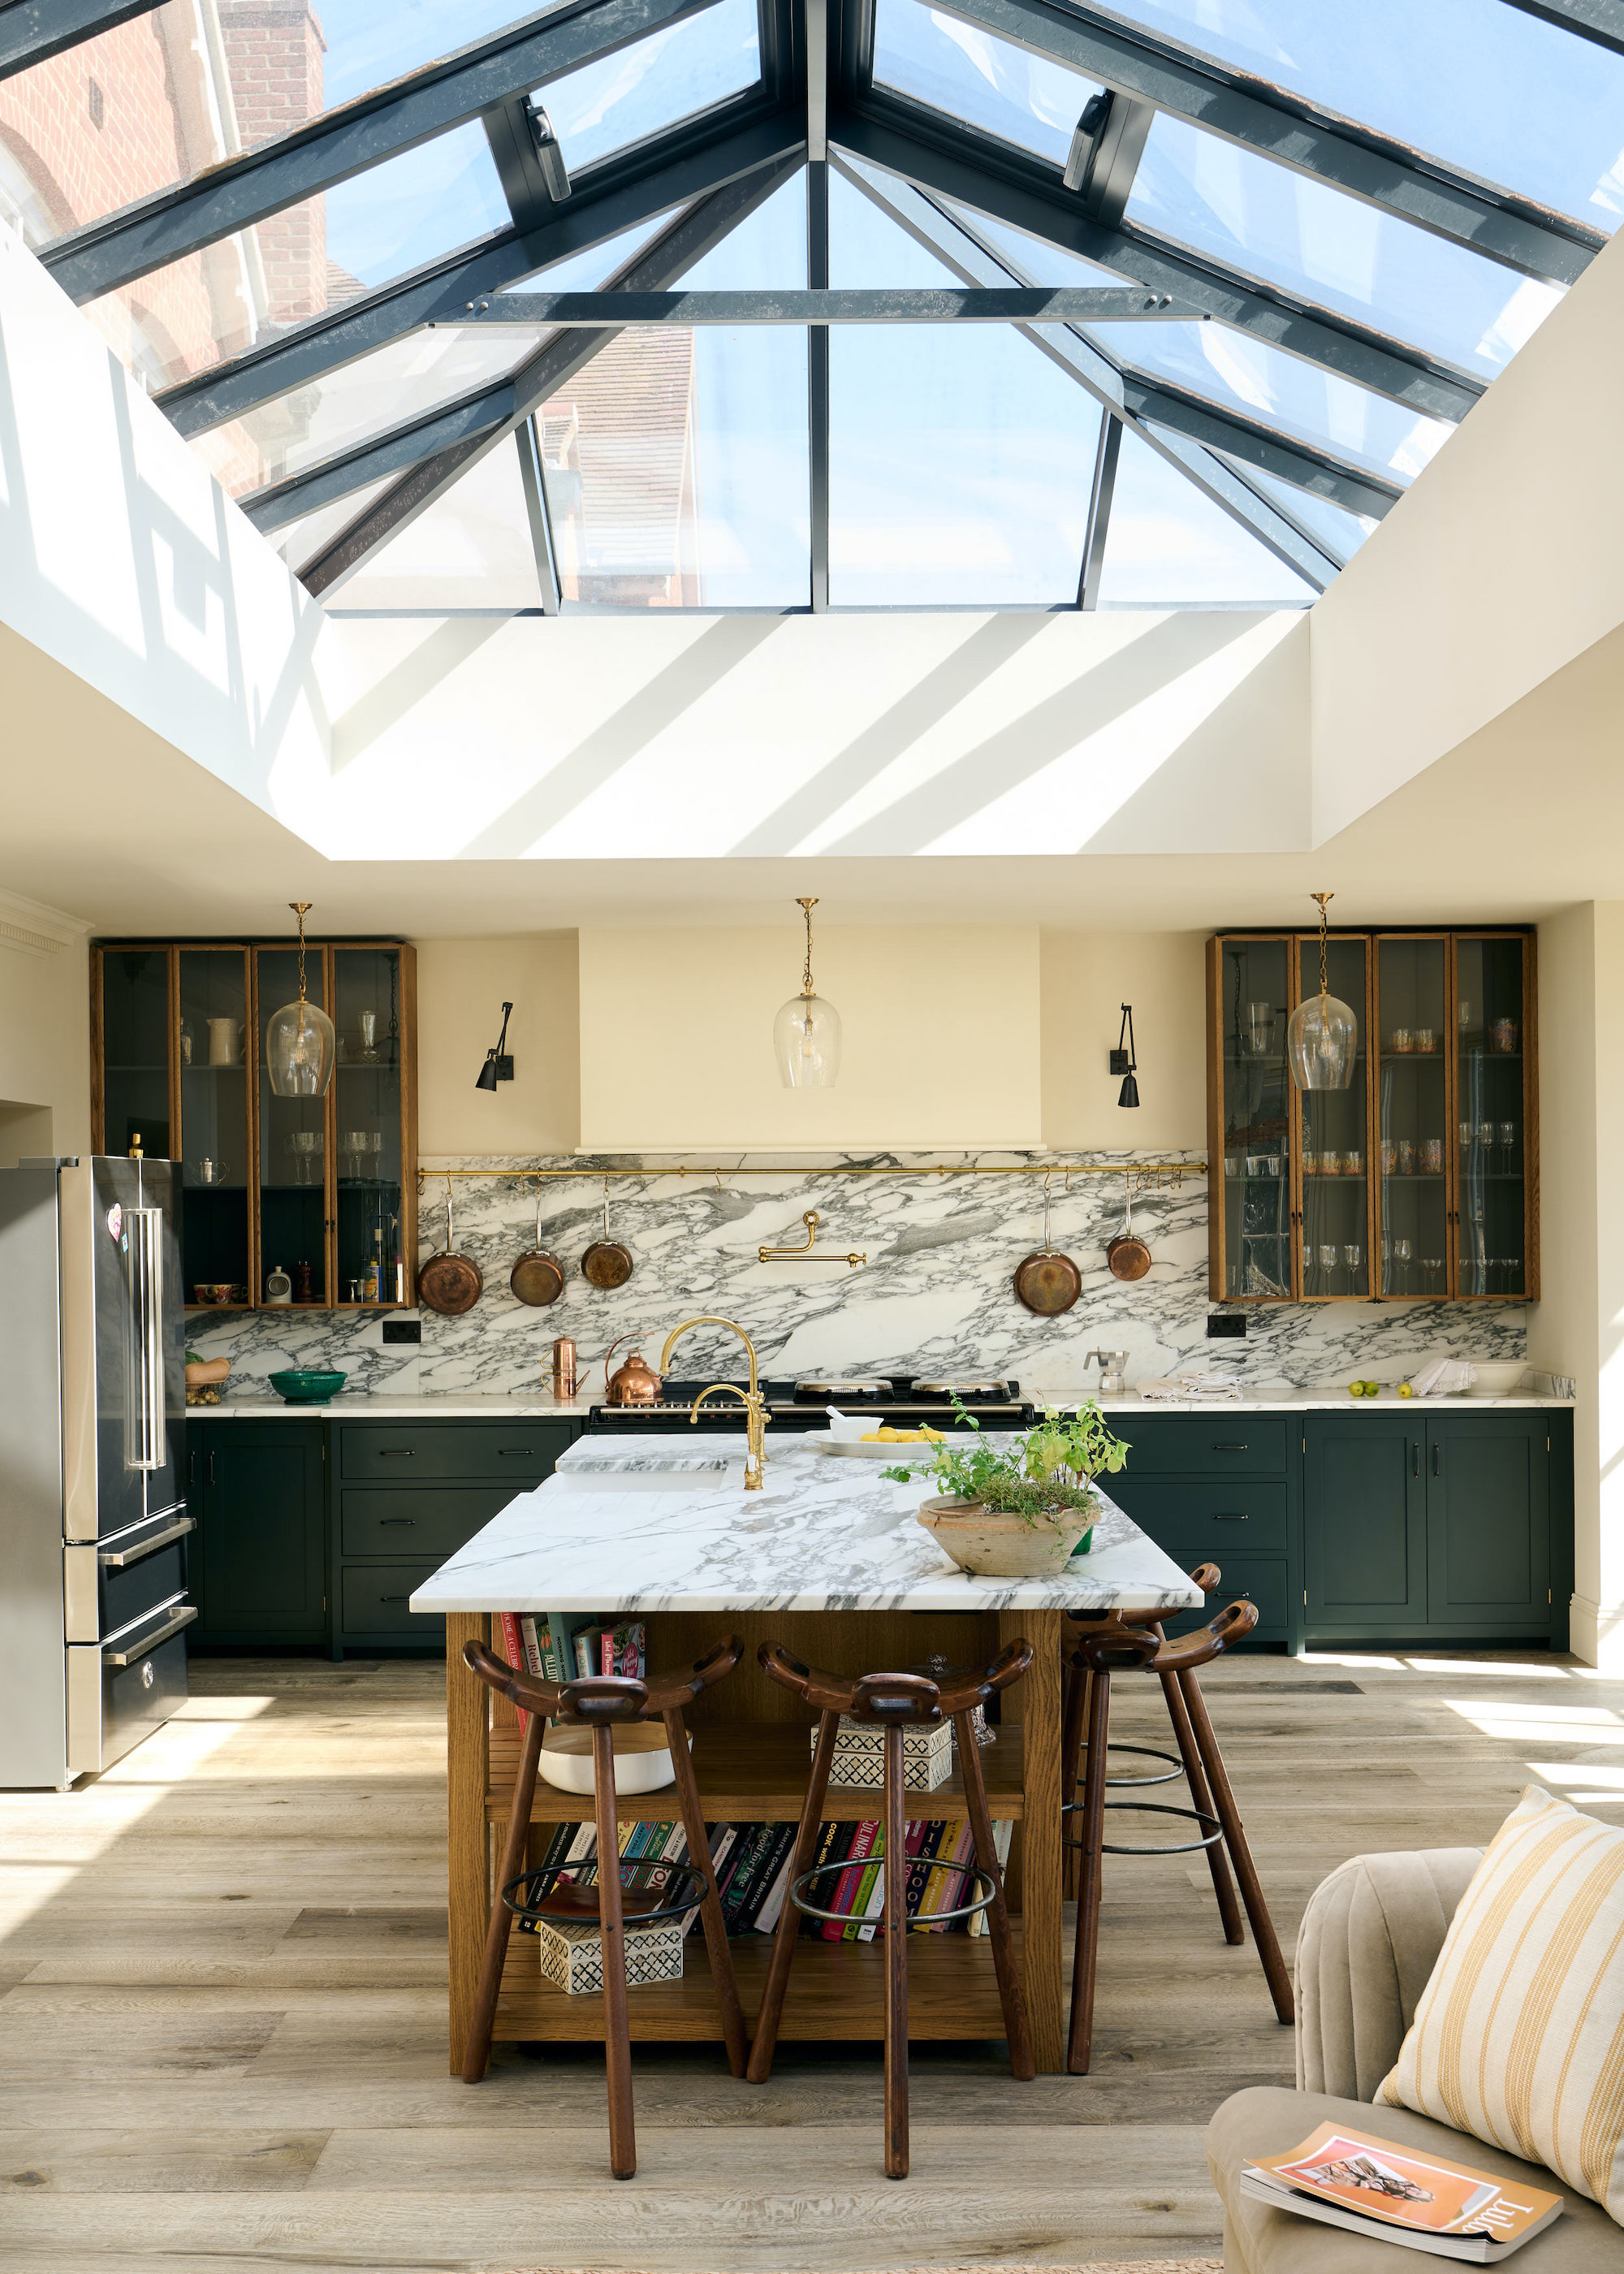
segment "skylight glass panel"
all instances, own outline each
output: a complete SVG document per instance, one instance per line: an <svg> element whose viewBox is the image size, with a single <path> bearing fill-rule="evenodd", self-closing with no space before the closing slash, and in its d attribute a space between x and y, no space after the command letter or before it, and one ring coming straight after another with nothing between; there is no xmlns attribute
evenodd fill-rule
<svg viewBox="0 0 1624 2274"><path fill-rule="evenodd" d="M26 193L29 244L66 233L291 132L313 118L534 13L507 0L321 0L319 14L304 8L197 5L195 0L167 0L167 4L0 83L0 147L8 146Z"/></svg>
<svg viewBox="0 0 1624 2274"><path fill-rule="evenodd" d="M1219 452L1248 485L1259 491L1312 536L1317 536L1334 547L1337 557L1349 560L1380 523L1372 517L1351 513L1329 501L1243 462Z"/></svg>
<svg viewBox="0 0 1624 2274"><path fill-rule="evenodd" d="M932 289L961 284L959 276L832 168L829 178L829 252L831 289Z"/></svg>
<svg viewBox="0 0 1624 2274"><path fill-rule="evenodd" d="M1262 280L1488 379L1497 373L1563 296L1561 288L1520 276L1505 267L1166 114L1154 118L1127 206L1125 217L1240 274Z"/></svg>
<svg viewBox="0 0 1624 2274"><path fill-rule="evenodd" d="M564 601L636 608L808 606L810 590L806 333L800 328L689 328L665 326L628 328L541 406L536 418Z"/></svg>
<svg viewBox="0 0 1624 2274"><path fill-rule="evenodd" d="M753 0L715 0L717 4L534 91L533 100L545 110L569 169L577 170L758 84L760 76L757 14Z"/></svg>
<svg viewBox="0 0 1624 2274"><path fill-rule="evenodd" d="M376 500L389 485L390 477L384 477L267 535L267 540L297 574Z"/></svg>
<svg viewBox="0 0 1624 2274"><path fill-rule="evenodd" d="M1109 0L1113 12L1148 31L1285 88L1318 109L1357 122L1470 174L1611 233L1624 215L1624 57L1498 0L1357 0L1357 5L1327 5L1327 0Z"/></svg>
<svg viewBox="0 0 1624 2274"><path fill-rule="evenodd" d="M1007 327L939 324L831 328L830 598L835 606L882 606L1066 605L1076 600L1101 414L1094 400Z"/></svg>
<svg viewBox="0 0 1624 2274"><path fill-rule="evenodd" d="M154 393L235 357L508 223L508 212L485 134L474 123L419 147L86 305L85 313Z"/></svg>
<svg viewBox="0 0 1624 2274"><path fill-rule="evenodd" d="M367 557L362 568L334 593L328 606L340 613L378 610L436 613L444 610L540 608L541 595L515 442L510 435L474 464L439 501Z"/></svg>
<svg viewBox="0 0 1624 2274"><path fill-rule="evenodd" d="M1131 432L1124 433L1110 508L1099 597L1099 608L1179 606L1308 606L1316 596L1314 591L1237 522Z"/></svg>
<svg viewBox="0 0 1624 2274"><path fill-rule="evenodd" d="M876 82L1064 166L1076 124L1098 84L948 14L929 9L917 0L879 0L876 19L874 76Z"/></svg>
<svg viewBox="0 0 1624 2274"><path fill-rule="evenodd" d="M1244 333L1208 321L1201 324L1101 325L1089 328L1089 336L1114 359L1151 378L1166 380L1249 420L1305 440L1352 464L1405 485L1429 462L1454 430L1447 422L1427 418Z"/></svg>

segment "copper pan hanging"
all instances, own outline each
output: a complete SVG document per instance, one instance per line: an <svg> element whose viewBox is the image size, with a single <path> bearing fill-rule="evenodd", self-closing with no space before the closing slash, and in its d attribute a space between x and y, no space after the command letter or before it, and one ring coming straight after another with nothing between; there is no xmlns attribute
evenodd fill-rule
<svg viewBox="0 0 1624 2274"><path fill-rule="evenodd" d="M1026 1308L1040 1316L1056 1316L1067 1311L1079 1299L1082 1287L1082 1275L1073 1259L1054 1247L1050 1238L1051 1203L1049 1180L1046 1177L1044 1187L1044 1218L1042 1247L1026 1256L1014 1272L1013 1285L1016 1295Z"/></svg>
<svg viewBox="0 0 1624 2274"><path fill-rule="evenodd" d="M558 1258L542 1246L541 1224L544 1190L538 1190L534 1247L515 1260L509 1275L510 1291L520 1302L533 1307L544 1307L556 1302L563 1292L566 1272Z"/></svg>
<svg viewBox="0 0 1624 2274"><path fill-rule="evenodd" d="M1106 1254L1108 1268L1117 1279L1131 1283L1142 1279L1151 1268L1152 1258L1148 1245L1132 1230L1132 1176L1129 1172L1124 1178L1124 1228L1107 1245Z"/></svg>
<svg viewBox="0 0 1624 2274"><path fill-rule="evenodd" d="M613 1291L625 1284L635 1268L631 1252L622 1244L609 1238L609 1179L605 1178L603 1207L603 1238L593 1241L582 1256L581 1272L591 1285L604 1291Z"/></svg>
<svg viewBox="0 0 1624 2274"><path fill-rule="evenodd" d="M477 1266L470 1258L455 1253L453 1200L448 1181L447 1197L447 1246L421 1266L417 1275L417 1291L419 1302L441 1315L459 1316L471 1309L483 1293L483 1276Z"/></svg>

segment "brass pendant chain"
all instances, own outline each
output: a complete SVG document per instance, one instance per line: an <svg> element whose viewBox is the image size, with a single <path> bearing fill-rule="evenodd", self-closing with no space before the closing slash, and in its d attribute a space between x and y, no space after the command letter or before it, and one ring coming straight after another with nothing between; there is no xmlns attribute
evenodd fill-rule
<svg viewBox="0 0 1624 2274"><path fill-rule="evenodd" d="M297 914L298 927L298 998L302 1006L306 1001L304 917L313 904L307 902L295 902L288 904Z"/></svg>
<svg viewBox="0 0 1624 2274"><path fill-rule="evenodd" d="M1320 997L1323 1003L1328 994L1327 965L1327 904L1335 893L1312 893L1312 897L1319 906L1320 921Z"/></svg>
<svg viewBox="0 0 1624 2274"><path fill-rule="evenodd" d="M798 903L803 909L807 936L802 988L802 996L810 1000L815 992L812 970L812 932L810 910L818 903L816 896L809 898L798 898Z"/></svg>

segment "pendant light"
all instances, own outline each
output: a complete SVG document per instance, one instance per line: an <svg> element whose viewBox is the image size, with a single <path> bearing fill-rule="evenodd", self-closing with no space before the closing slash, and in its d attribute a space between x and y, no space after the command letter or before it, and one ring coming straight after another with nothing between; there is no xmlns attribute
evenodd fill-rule
<svg viewBox="0 0 1624 2274"><path fill-rule="evenodd" d="M1313 893L1320 908L1320 993L1304 1001L1291 1015L1287 1027L1287 1057L1294 1083L1304 1091L1345 1089L1351 1084L1357 1047L1357 1021L1350 1007L1327 993L1327 903L1333 893Z"/></svg>
<svg viewBox="0 0 1624 2274"><path fill-rule="evenodd" d="M304 918L312 903L290 902L298 921L298 998L274 1013L265 1033L266 1068L272 1093L282 1096L319 1096L326 1095L331 1082L335 1057L335 1028L324 1011L309 1002L306 996Z"/></svg>
<svg viewBox="0 0 1624 2274"><path fill-rule="evenodd" d="M842 1044L842 1028L838 1012L815 991L812 971L812 935L810 910L817 904L816 897L798 899L806 923L806 950L801 993L786 1003L776 1014L773 1028L773 1046L783 1082L787 1088L833 1087L838 1073Z"/></svg>

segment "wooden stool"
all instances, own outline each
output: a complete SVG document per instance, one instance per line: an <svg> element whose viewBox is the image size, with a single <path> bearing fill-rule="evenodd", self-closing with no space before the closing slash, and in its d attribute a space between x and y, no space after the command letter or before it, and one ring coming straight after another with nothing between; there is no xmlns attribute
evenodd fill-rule
<svg viewBox="0 0 1624 2274"><path fill-rule="evenodd" d="M1077 1758L1074 1734L1086 1712L1082 1802L1062 1809L1079 1814L1081 1857L1067 2065L1071 2074L1086 2074L1090 2059L1103 1854L1169 1855L1228 1847L1279 2021L1289 2025L1295 2018L1290 1984L1195 1672L1249 1634L1259 1616L1255 1603L1237 1601L1195 1632L1169 1644L1156 1629L1129 1626L1118 1616L1105 1617L1086 1627L1074 1657L1064 1741L1071 1749L1063 1757L1063 1786L1075 1789ZM1183 1753L1188 1738L1192 1807L1107 1800L1110 1674L1147 1667L1162 1679ZM1199 1840L1157 1848L1129 1848L1102 1841L1103 1815L1107 1806L1192 1818L1203 1827ZM1230 1933L1222 1886L1214 1874L1229 1940L1241 1940L1238 1931Z"/></svg>
<svg viewBox="0 0 1624 2274"><path fill-rule="evenodd" d="M482 1681L529 1713L464 2059L463 2081L477 2084L485 2074L513 1915L598 1919L601 1930L611 2168L618 2180L635 2175L635 2156L623 1924L626 1914L644 1921L688 1909L697 1895L731 2071L742 2077L746 2063L746 2031L683 1720L683 1707L737 1667L743 1645L730 1636L685 1673L641 1679L591 1675L561 1685L514 1669L476 1641L465 1645L463 1660ZM613 1725L658 1719L664 1722L688 1849L688 1865L673 1871L652 1896L624 1894L619 1856L612 1731ZM598 1854L595 1865L564 1865L537 1873L523 1870L542 1739L547 1717L591 1729ZM690 1883L675 1903L665 1899L672 1881ZM597 1874L592 1886L574 1875L589 1871ZM538 1895L537 1883L545 1879L551 1886Z"/></svg>
<svg viewBox="0 0 1624 2274"><path fill-rule="evenodd" d="M807 1884L823 1874L812 1868L840 1716L882 1727L884 1734L883 1917L885 1939L885 2173L894 2180L906 2177L909 2165L908 2111L906 1807L903 1759L903 1728L954 1720L966 1803L974 1840L975 1867L962 1872L986 1889L975 1901L941 1913L915 1915L915 1924L957 1919L985 1909L1013 2074L1023 2081L1034 2076L1034 2059L971 1714L974 1708L1021 1676L1031 1664L1032 1650L1024 1641L1015 1641L984 1669L951 1669L935 1679L906 1673L846 1677L808 1668L775 1644L763 1645L757 1656L769 1677L819 1709L818 1736L792 1861L790 1886L779 1921L748 2070L751 2082L765 2082L771 2071L802 1912L820 1919L836 1916L807 1899Z"/></svg>

